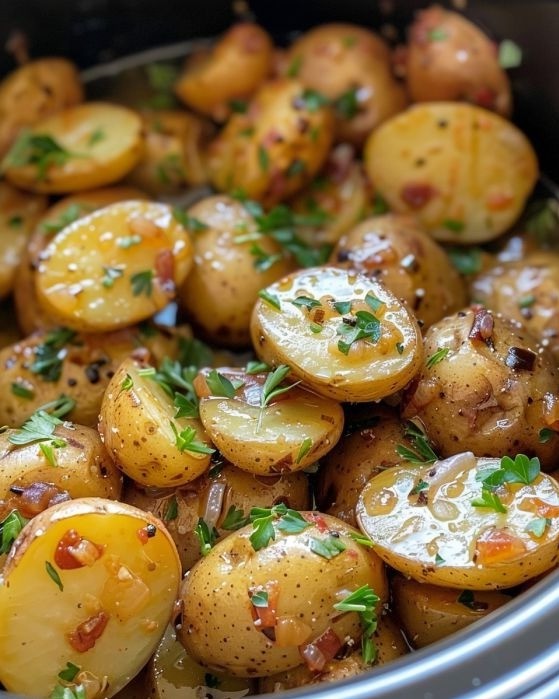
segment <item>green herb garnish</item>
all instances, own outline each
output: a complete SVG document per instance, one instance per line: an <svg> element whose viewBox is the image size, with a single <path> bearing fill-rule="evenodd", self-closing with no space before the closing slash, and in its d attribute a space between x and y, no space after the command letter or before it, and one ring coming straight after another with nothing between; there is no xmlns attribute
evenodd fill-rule
<svg viewBox="0 0 559 699"><path fill-rule="evenodd" d="M413 450L403 445L397 445L396 450L399 456L406 460L416 464L423 464L432 463L436 461L438 457L430 445L426 434L414 423L410 421L407 423L404 434L413 443Z"/></svg>
<svg viewBox="0 0 559 699"><path fill-rule="evenodd" d="M431 368L442 361L447 357L450 352L450 348L439 348L434 353L427 358L426 363L426 368Z"/></svg>
<svg viewBox="0 0 559 699"><path fill-rule="evenodd" d="M188 426L183 430L179 432L173 421L169 422L175 438L175 445L181 452L186 451L203 454L213 454L215 450L204 443L196 440L195 438L197 435L196 431L193 427Z"/></svg>
<svg viewBox="0 0 559 699"><path fill-rule="evenodd" d="M132 292L135 297L143 294L149 297L151 296L153 287L153 270L144 270L131 275L130 280L132 287Z"/></svg>
<svg viewBox="0 0 559 699"><path fill-rule="evenodd" d="M51 563L49 561L45 561L45 567L46 571L49 576L58 587L61 592L65 589L58 573Z"/></svg>
<svg viewBox="0 0 559 699"><path fill-rule="evenodd" d="M219 536L219 534L215 528L215 527L210 528L203 518L199 518L197 525L194 532L198 538L200 546L200 552L202 556L207 556L210 552L212 548Z"/></svg>
<svg viewBox="0 0 559 699"><path fill-rule="evenodd" d="M0 523L0 555L8 553L13 543L17 538L23 528L29 520L25 518L16 510L12 510Z"/></svg>
<svg viewBox="0 0 559 699"><path fill-rule="evenodd" d="M373 637L377 627L377 620L375 611L376 605L380 600L369 585L364 585L353 592L340 602L333 605L334 609L344 612L358 612L362 629L362 656L365 663L370 664L376 659L376 648L373 641Z"/></svg>

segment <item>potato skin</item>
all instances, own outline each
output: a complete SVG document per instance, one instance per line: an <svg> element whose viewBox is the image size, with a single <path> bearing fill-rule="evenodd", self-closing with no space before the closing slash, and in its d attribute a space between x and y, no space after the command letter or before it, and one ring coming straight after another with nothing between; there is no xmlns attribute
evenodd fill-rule
<svg viewBox="0 0 559 699"><path fill-rule="evenodd" d="M552 353L556 361L559 361L559 254L551 252L540 252L525 256L522 260L501 263L481 273L471 283L471 294L474 299L494 311L519 322Z"/></svg>
<svg viewBox="0 0 559 699"><path fill-rule="evenodd" d="M280 245L269 236L263 236L257 241L262 253L279 258L267 270L255 269L256 256L250 252L256 241L236 242L237 237L256 232L257 226L254 219L240 202L225 195L215 195L203 199L190 208L188 213L207 227L193 235L193 267L178 291L179 302L200 335L222 346L245 347L250 344L250 321L253 307L258 297L259 290L275 281L293 269L293 262L283 254Z"/></svg>
<svg viewBox="0 0 559 699"><path fill-rule="evenodd" d="M482 493L482 484L476 477L480 470L500 468L501 459L479 459L470 452L463 452L448 459L420 466L408 464L389 469L372 478L362 491L357 507L357 518L360 528L371 538L376 552L387 564L414 580L452 588L475 590L495 590L513 587L554 568L558 561L557 544L559 537L559 487L556 481L542 472L527 483L505 483L496 490L504 512L485 506L473 506ZM528 524L535 519L548 516L542 536L532 534Z"/></svg>
<svg viewBox="0 0 559 699"><path fill-rule="evenodd" d="M398 298L405 301L418 319L423 330L450 313L463 307L466 302L466 293L463 282L444 251L418 224L412 217L394 214L369 218L348 231L338 242L330 257L330 264L343 268L352 269L381 281Z"/></svg>
<svg viewBox="0 0 559 699"><path fill-rule="evenodd" d="M444 638L469 625L510 601L510 595L495 591L477 591L471 598L465 597L469 604L459 601L462 594L455 590L419 582L396 575L391 582L393 605L402 624L408 640L414 648L421 648Z"/></svg>
<svg viewBox="0 0 559 699"><path fill-rule="evenodd" d="M271 73L273 61L273 43L267 32L261 26L248 22L242 22L231 27L214 46L208 54L194 55L187 63L175 86L176 95L189 107L219 122L224 121L232 112L231 103L236 100L244 100L250 97Z"/></svg>
<svg viewBox="0 0 559 699"><path fill-rule="evenodd" d="M311 505L309 483L305 473L297 473L265 478L246 473L226 462L215 475L213 468L191 483L176 489L146 490L130 481L126 484L123 496L124 501L145 511L151 512L164 522L177 547L184 572L190 569L201 557L199 540L194 531L200 517L209 520L210 516L206 512L210 502L219 494L222 504L215 526L221 539L232 532L221 526L230 508L234 506L246 516L253 507L269 508L280 503L297 510L307 510ZM171 516L176 502L176 518Z"/></svg>
<svg viewBox="0 0 559 699"><path fill-rule="evenodd" d="M492 240L514 223L520 215L537 179L538 165L534 150L522 132L498 115L472 105L446 102L416 104L385 123L371 134L365 146L365 167L368 175L394 212L415 215L423 227L437 240L462 245Z"/></svg>
<svg viewBox="0 0 559 699"><path fill-rule="evenodd" d="M20 67L8 75L0 85L0 159L6 153L22 128L31 126L40 120L64 109L79 104L83 99L83 90L77 69L72 63L62 58L42 58Z"/></svg>
<svg viewBox="0 0 559 699"><path fill-rule="evenodd" d="M371 131L388 118L405 108L407 99L403 88L391 73L390 51L384 40L370 30L351 24L334 23L318 26L308 31L294 41L288 52L285 68L287 74L294 74L306 87L313 89L338 102L354 90L357 107L355 115L352 108L347 114L342 108L337 108L336 131L337 140L361 147Z"/></svg>
<svg viewBox="0 0 559 699"><path fill-rule="evenodd" d="M554 439L542 444L539 437L540 430L556 426L559 395L559 376L552 358L527 331L502 316L494 315L478 306L440 320L427 331L424 342L425 355L428 359L405 395L402 404L402 416L407 419L417 418L424 426L428 436L435 444L437 453L444 457L469 449L479 456L499 457L521 453L538 456L544 469L550 470L557 465ZM429 366L429 359L440 350L449 350L441 360ZM516 354L526 357L530 366L516 363ZM477 334L480 324L485 327L480 331L485 335Z"/></svg>
<svg viewBox="0 0 559 699"><path fill-rule="evenodd" d="M327 105L318 105L308 95L300 82L286 79L277 79L264 85L254 97L246 114L234 114L208 149L208 166L211 183L218 191L225 192L240 190L250 199L255 199L270 207L290 197L307 185L324 164L331 146L334 132L334 119L332 109Z"/></svg>
<svg viewBox="0 0 559 699"><path fill-rule="evenodd" d="M9 489L13 486L25 488L39 482L52 484L61 491L65 491L70 498L99 497L114 500L120 499L122 484L122 476L111 460L96 430L80 425L66 423L55 428L54 435L67 443L65 447L54 449L56 464L55 468L48 462L36 443L17 447L9 441L10 435L15 434L15 430L7 430L0 435L0 459L2 463L0 474L0 499L7 500L26 517L30 516L18 503L20 496Z"/></svg>
<svg viewBox="0 0 559 699"><path fill-rule="evenodd" d="M253 530L252 524L239 530L220 542L190 572L183 582L181 592L183 611L178 637L192 657L205 666L229 672L236 676L263 676L297 667L304 661L299 652L299 645L310 642L331 627L341 640L348 636L358 638L360 633L357 615L351 612L332 621L332 605L337 602L340 591L348 593L364 584L369 584L381 599L385 599L386 587L383 568L374 552L359 545L349 536L354 530L336 519L319 513L303 513L313 525L297 535L280 532L274 523L275 539L256 552L248 539ZM277 586L279 592L276 610L276 619L297 619L299 644L292 635L289 643L281 647L272 641L254 625L249 591L268 585ZM309 548L309 537L325 538L322 532L337 532L347 550L329 560L318 555Z"/></svg>
<svg viewBox="0 0 559 699"><path fill-rule="evenodd" d="M433 6L418 13L416 19L409 29L409 40L402 65L410 98L415 102L436 101L466 101L496 112L506 117L510 115L512 98L510 84L506 74L499 64L496 46L478 27L458 13L446 10L439 6Z"/></svg>

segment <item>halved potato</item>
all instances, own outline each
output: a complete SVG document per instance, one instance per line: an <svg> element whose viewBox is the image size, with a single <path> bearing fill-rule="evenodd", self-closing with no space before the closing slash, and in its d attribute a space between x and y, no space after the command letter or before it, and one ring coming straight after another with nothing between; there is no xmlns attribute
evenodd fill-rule
<svg viewBox="0 0 559 699"><path fill-rule="evenodd" d="M134 677L155 650L172 615L180 581L180 566L175 547L163 524L153 516L124 504L97 498L87 498L62 503L46 510L28 524L14 543L3 572L3 583L0 587L0 680L9 691L36 697L49 697L60 681L58 675L71 662L79 671L69 686L87 685L87 695L111 697ZM29 671L29 658L33 658L33 672Z"/></svg>
<svg viewBox="0 0 559 699"><path fill-rule="evenodd" d="M302 470L317 461L333 448L341 435L344 422L343 410L338 402L317 395L297 386L273 399L266 406L261 407L264 383L271 374L249 375L242 371L221 370L230 381L243 382L232 397L210 395L201 398L199 407L200 419L211 439L224 457L239 468L257 475L271 475Z"/></svg>
<svg viewBox="0 0 559 699"><path fill-rule="evenodd" d="M174 297L177 285L184 280L192 263L192 245L187 231L174 219L171 206L135 200L112 204L76 221L58 233L41 254L41 259L36 275L36 289L40 303L52 317L75 329L96 332L118 329L146 319L166 306Z"/></svg>
<svg viewBox="0 0 559 699"><path fill-rule="evenodd" d="M164 487L178 486L194 480L207 469L213 451L200 421L195 418L174 418L177 411L171 396L150 376L142 372L151 368L130 357L123 362L108 386L102 402L99 423L99 429L106 447L117 465L133 480L145 486Z"/></svg>
<svg viewBox="0 0 559 699"><path fill-rule="evenodd" d="M31 233L37 222L47 207L47 199L43 196L23 193L6 182L0 182L0 238L1 242L0 255L0 298L7 296L12 290L16 279L17 269L24 253L25 247Z"/></svg>
<svg viewBox="0 0 559 699"><path fill-rule="evenodd" d="M511 600L511 596L495 591L476 591L464 590L460 592L456 590L418 582L397 575L391 582L394 607L409 640L414 648L421 648L448 636L480 619Z"/></svg>
<svg viewBox="0 0 559 699"><path fill-rule="evenodd" d="M478 459L469 451L441 461L423 466L396 466L374 477L363 490L356 509L359 526L371 539L379 556L392 567L415 580L448 587L475 590L501 589L515 586L553 567L558 559L559 525L559 484L548 475L541 473L525 482L507 482L493 489L482 488L481 478L488 475L488 469L497 470L501 464L499 459Z"/></svg>
<svg viewBox="0 0 559 699"><path fill-rule="evenodd" d="M107 185L117 181L133 168L143 153L142 124L140 117L130 109L107 103L91 102L86 104L72 107L36 123L30 130L22 133L2 161L2 169L7 179L18 187L37 192L60 194Z"/></svg>
<svg viewBox="0 0 559 699"><path fill-rule="evenodd" d="M395 392L407 384L419 368L422 360L421 334L417 322L403 304L379 282L356 273L331 267L301 270L285 277L262 291L253 311L251 331L254 348L259 357L269 365L288 364L294 377L301 379L306 386L320 395L342 401L360 402L378 400Z"/></svg>
<svg viewBox="0 0 559 699"><path fill-rule="evenodd" d="M535 152L524 134L515 126L498 115L473 105L448 102L436 102L416 105L386 122L371 134L365 146L365 162L367 173L392 210L397 213L413 214L435 239L461 245L492 240L514 223L520 215L538 177L538 164Z"/></svg>

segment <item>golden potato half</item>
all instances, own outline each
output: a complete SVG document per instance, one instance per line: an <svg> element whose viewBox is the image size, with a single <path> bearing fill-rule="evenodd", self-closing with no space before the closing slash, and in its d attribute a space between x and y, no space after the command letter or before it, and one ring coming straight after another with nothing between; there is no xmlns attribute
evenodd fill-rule
<svg viewBox="0 0 559 699"><path fill-rule="evenodd" d="M255 351L262 360L271 365L285 364L290 366L293 375L318 394L341 401L360 402L378 400L395 392L407 384L419 368L422 360L421 335L416 321L403 304L379 282L356 273L331 267L301 270L285 277L261 292L253 312L251 334Z"/></svg>

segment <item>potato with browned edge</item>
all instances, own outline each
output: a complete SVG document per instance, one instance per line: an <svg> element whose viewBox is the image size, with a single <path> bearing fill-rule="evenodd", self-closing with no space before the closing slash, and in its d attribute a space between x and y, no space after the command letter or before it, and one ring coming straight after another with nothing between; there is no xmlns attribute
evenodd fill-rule
<svg viewBox="0 0 559 699"><path fill-rule="evenodd" d="M437 240L465 245L493 240L518 219L537 180L538 164L534 149L523 133L515 126L498 115L473 105L448 102L419 103L386 122L371 134L365 147L365 168L376 189L386 200L393 212L416 215L421 225Z"/></svg>
<svg viewBox="0 0 559 699"><path fill-rule="evenodd" d="M348 269L352 269L379 280L398 298L406 302L410 310L414 312L423 329L445 316L463 307L467 300L464 283L443 249L422 229L413 217L394 214L387 214L383 216L369 218L346 232L338 242L330 257L329 264Z"/></svg>
<svg viewBox="0 0 559 699"><path fill-rule="evenodd" d="M176 94L186 105L217 121L225 121L232 111L243 108L244 101L249 99L270 74L272 70L274 48L270 36L263 28L253 23L243 22L233 26L219 39L210 51L195 54L188 60L184 71L179 77L175 87Z"/></svg>
<svg viewBox="0 0 559 699"><path fill-rule="evenodd" d="M5 154L21 130L32 125L48 116L79 103L83 100L83 90L77 69L72 63L63 58L43 58L28 63L16 69L5 78L0 85L0 159Z"/></svg>
<svg viewBox="0 0 559 699"><path fill-rule="evenodd" d="M332 101L336 110L336 139L342 142L350 142L360 148L371 131L388 118L405 108L407 101L404 89L392 74L390 49L383 39L368 29L350 24L334 23L319 26L307 31L294 41L289 49L285 69L288 76L297 78L308 88L316 91Z"/></svg>
<svg viewBox="0 0 559 699"><path fill-rule="evenodd" d="M477 458L472 452L463 452L447 459L422 465L408 464L386 470L371 479L362 492L357 507L357 517L360 527L372 540L376 552L387 564L416 581L447 587L471 590L495 590L513 587L554 568L559 558L557 545L559 538L559 486L553 478L541 472L538 459L518 454L514 458L493 459Z"/></svg>
<svg viewBox="0 0 559 699"><path fill-rule="evenodd" d="M371 612L386 599L387 589L383 565L374 551L358 542L358 532L335 518L315 512L276 511L265 517L266 529L258 519L219 542L191 570L182 583L180 595L183 605L178 638L192 657L206 667L241 677L265 676L297 667L305 662L315 669L321 669L350 638L357 643L363 632L358 613L335 608L356 591L365 588ZM325 635L328 639L328 651L322 652Z"/></svg>
<svg viewBox="0 0 559 699"><path fill-rule="evenodd" d="M488 590L484 591L458 590L417 582L399 575L392 578L391 585L394 608L406 634L408 640L414 648L421 648L444 638L469 625L510 601L511 596L500 592Z"/></svg>
<svg viewBox="0 0 559 699"><path fill-rule="evenodd" d="M408 419L418 419L423 425L429 438L435 443L437 453L444 457L469 449L477 455L498 457L520 453L538 456L545 470L550 470L558 465L554 440L542 440L542 430L559 430L559 372L551 355L519 324L479 307L473 307L439 321L427 331L424 341L426 361L404 396L402 404L402 416Z"/></svg>
<svg viewBox="0 0 559 699"><path fill-rule="evenodd" d="M208 149L208 167L212 185L220 192L241 191L246 197L260 201L266 206L271 206L287 199L308 184L324 164L331 146L334 132L334 119L331 107L296 80L277 79L264 85L256 94L244 114L234 114Z"/></svg>
<svg viewBox="0 0 559 699"><path fill-rule="evenodd" d="M497 47L480 29L462 15L437 5L420 11L409 29L409 38L407 46L400 58L399 65L405 76L408 91L413 102L438 101L465 101L494 111L506 117L510 115L512 98L509 80L499 63Z"/></svg>

